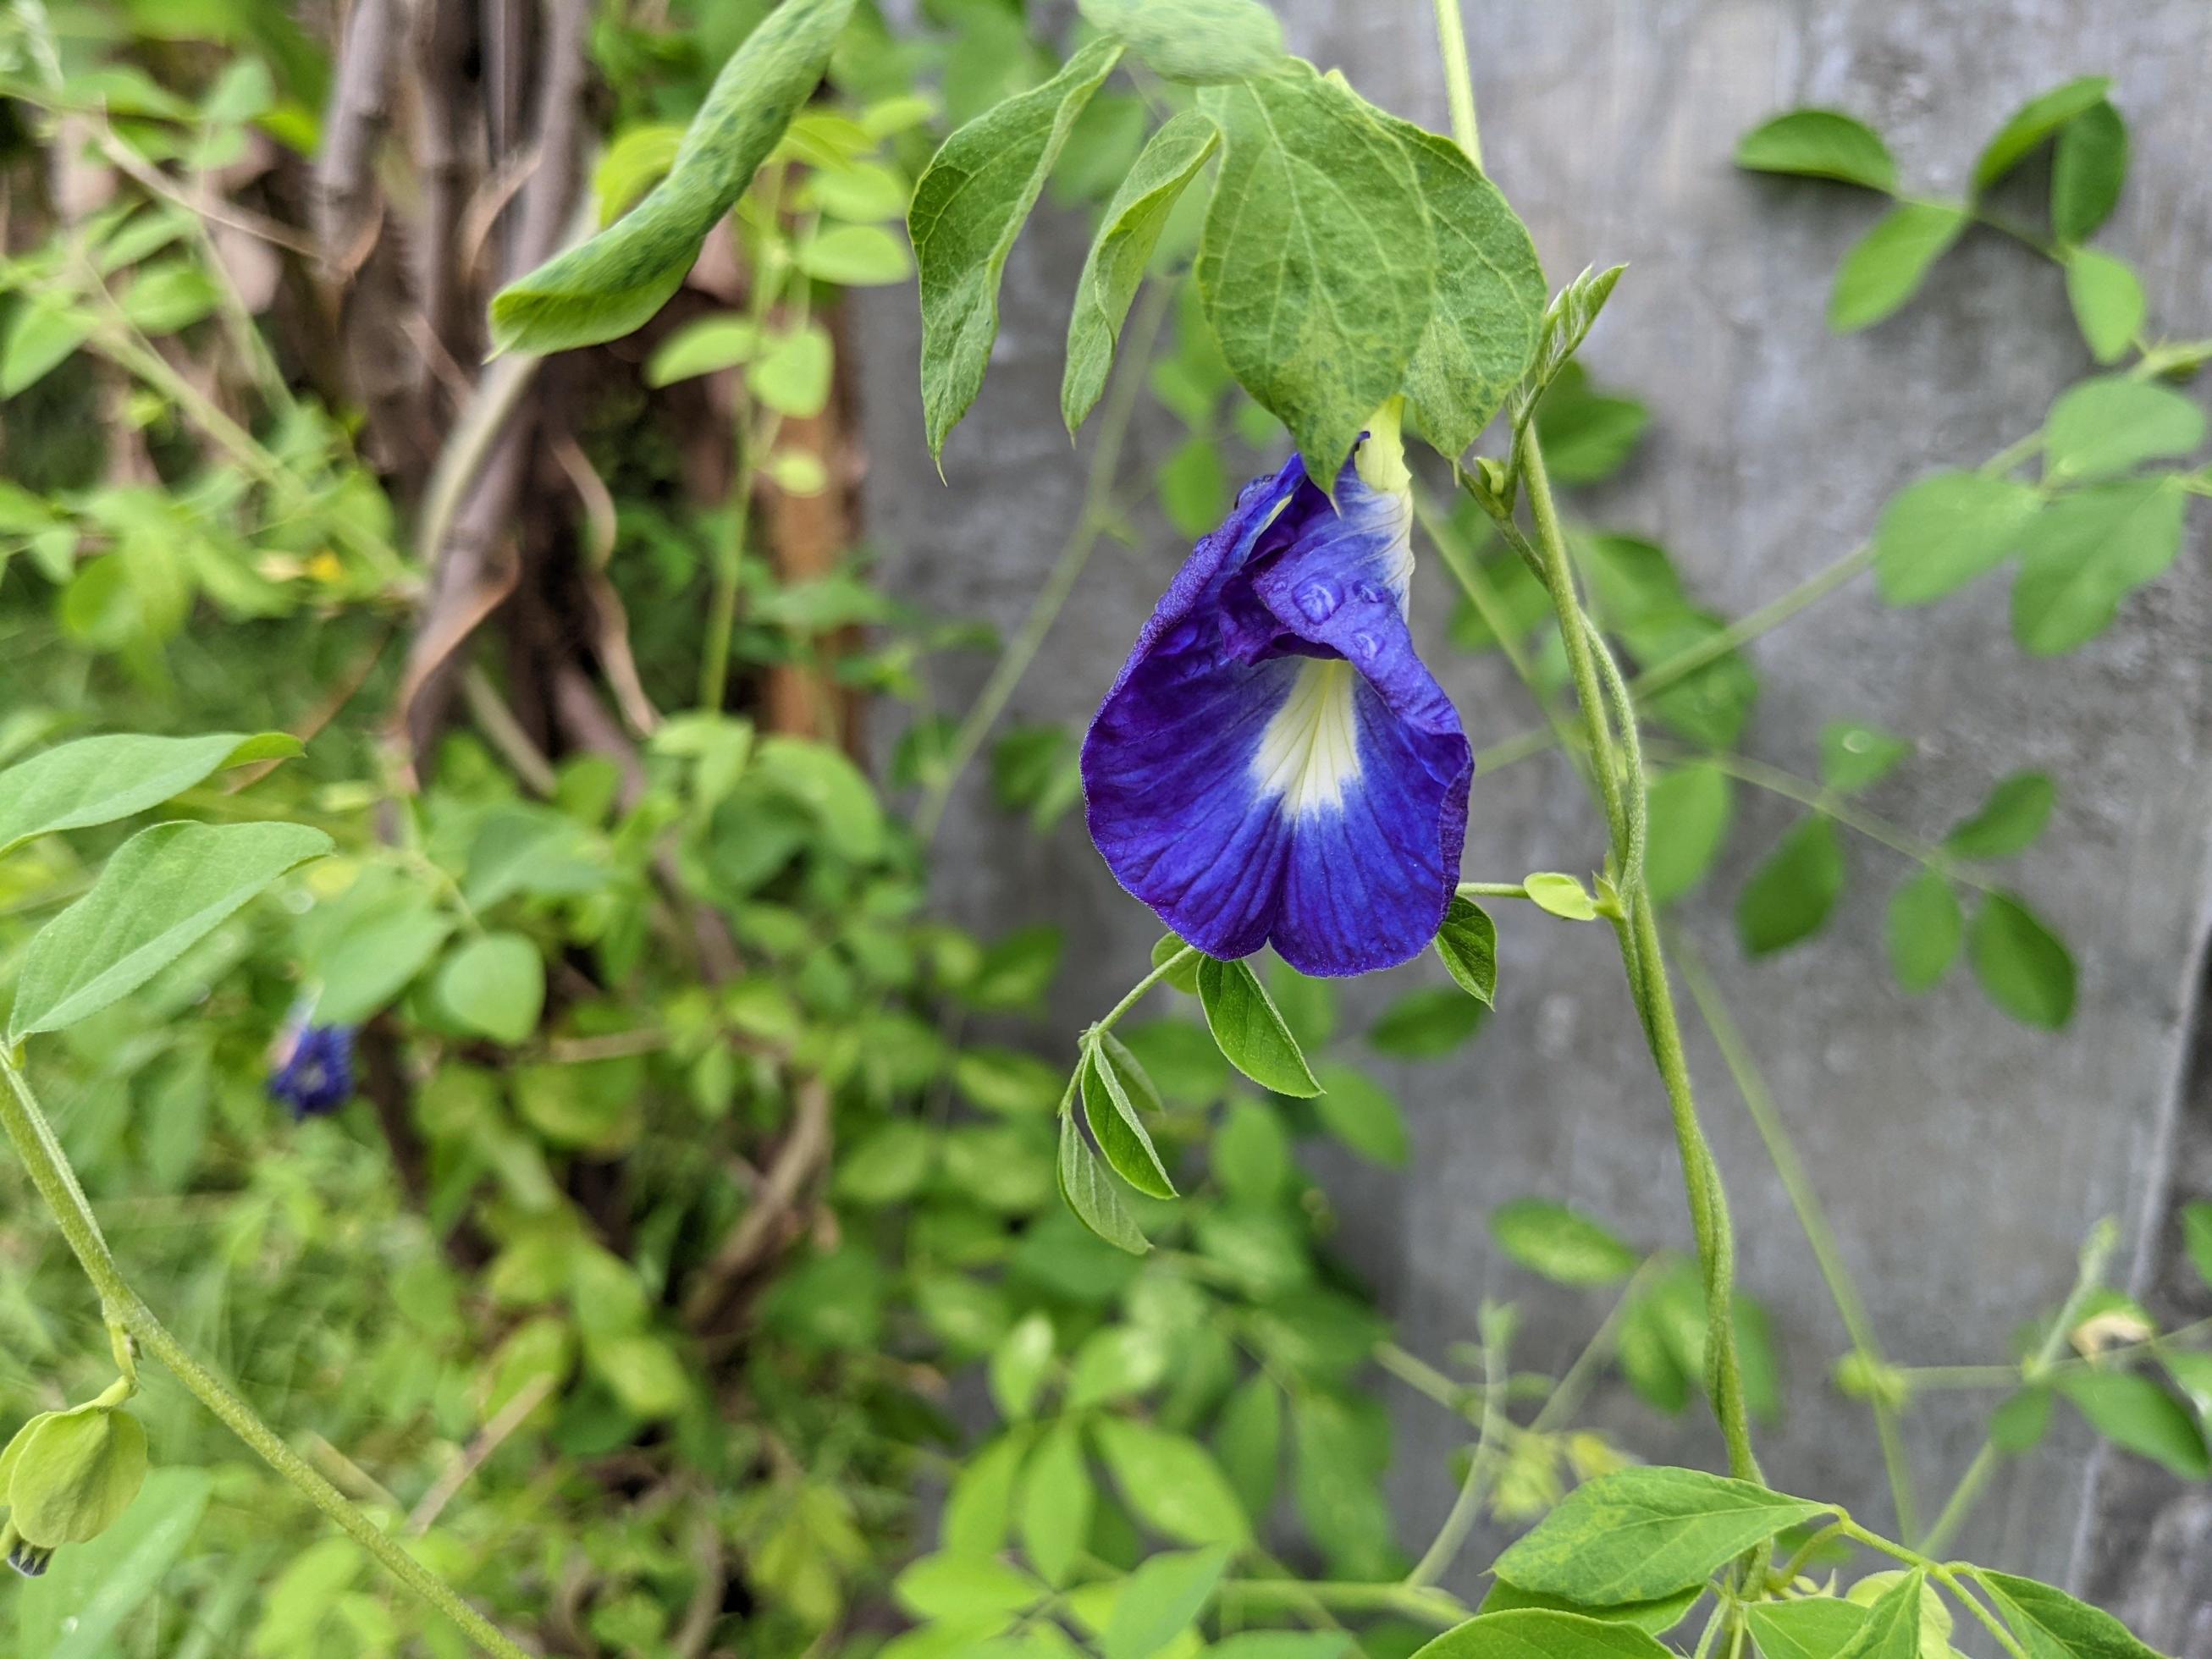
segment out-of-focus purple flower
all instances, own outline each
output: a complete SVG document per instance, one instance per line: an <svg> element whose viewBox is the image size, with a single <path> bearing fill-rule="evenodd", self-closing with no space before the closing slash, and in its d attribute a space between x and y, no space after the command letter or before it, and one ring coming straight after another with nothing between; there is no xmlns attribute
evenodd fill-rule
<svg viewBox="0 0 2212 1659"><path fill-rule="evenodd" d="M1081 764L1091 834L1118 880L1187 940L1220 959L1243 957L1270 942L1291 965L1311 975L1347 975L1394 965L1416 956L1437 934L1457 882L1474 761L1456 711L1416 654L1407 623L1412 502L1392 410L1340 473L1334 502L1307 478L1300 459L1246 487L1224 525L1200 542L1146 623L1085 738Z"/></svg>
<svg viewBox="0 0 2212 1659"><path fill-rule="evenodd" d="M268 1090L271 1097L287 1104L297 1118L320 1115L337 1110L354 1093L353 1053L355 1033L350 1026L314 1024L297 1017L285 1027L272 1054Z"/></svg>

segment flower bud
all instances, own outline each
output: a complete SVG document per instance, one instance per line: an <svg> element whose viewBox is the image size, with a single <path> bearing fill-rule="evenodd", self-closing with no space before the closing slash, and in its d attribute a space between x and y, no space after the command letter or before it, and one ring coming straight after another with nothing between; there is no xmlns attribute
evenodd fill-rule
<svg viewBox="0 0 2212 1659"><path fill-rule="evenodd" d="M144 1431L136 1419L103 1400L62 1412L48 1412L31 1419L0 1454L0 1494L9 1511L7 1530L12 1563L26 1571L25 1559L35 1559L37 1571L44 1571L44 1555L61 1545L88 1541L104 1531L135 1498L145 1475L148 1460Z"/></svg>
<svg viewBox="0 0 2212 1659"><path fill-rule="evenodd" d="M9 1565L24 1577L35 1578L43 1576L50 1563L53 1553L51 1549L27 1543L10 1522L0 1527L0 1554L3 1554Z"/></svg>

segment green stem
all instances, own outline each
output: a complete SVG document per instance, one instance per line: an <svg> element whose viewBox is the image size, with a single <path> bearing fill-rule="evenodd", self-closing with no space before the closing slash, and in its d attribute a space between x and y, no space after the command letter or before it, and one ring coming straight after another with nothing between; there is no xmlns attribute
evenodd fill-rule
<svg viewBox="0 0 2212 1659"><path fill-rule="evenodd" d="M1504 1422L1504 1355L1498 1334L1498 1320L1492 1310L1486 1309L1480 1325L1483 1401L1477 1442L1472 1452L1468 1470L1446 1519L1420 1559L1403 1581L1407 1590L1419 1590L1434 1583L1459 1556L1480 1516Z"/></svg>
<svg viewBox="0 0 2212 1659"><path fill-rule="evenodd" d="M1462 882L1457 885L1456 893L1461 896L1472 899L1483 897L1526 899L1529 896L1524 883Z"/></svg>
<svg viewBox="0 0 2212 1659"><path fill-rule="evenodd" d="M76 1260L95 1289L111 1328L120 1327L174 1374L186 1389L277 1473L416 1595L450 1618L483 1652L503 1659L529 1659L526 1652L428 1570L288 1445L235 1392L182 1346L133 1290L113 1258L77 1181L14 1054L0 1048L0 1068L8 1086L0 1095L0 1123Z"/></svg>
<svg viewBox="0 0 2212 1659"><path fill-rule="evenodd" d="M952 790L974 760L1021 683L1073 591L1101 538L1117 520L1111 495L1144 374L1174 290L1171 284L1158 281L1149 287L1124 335L1120 364L1100 424L1078 517L1018 632L1008 643L957 730L937 773L927 786L915 817L917 834L926 846L940 829Z"/></svg>
<svg viewBox="0 0 2212 1659"><path fill-rule="evenodd" d="M1090 1036L1109 1030L1152 989L1181 966L1199 957L1202 953L1196 945L1186 945L1157 964L1092 1027Z"/></svg>
<svg viewBox="0 0 2212 1659"><path fill-rule="evenodd" d="M1294 1607L1305 1603L1356 1611L1389 1612L1447 1629L1473 1616L1473 1610L1459 1599L1435 1588L1410 1589L1401 1583L1323 1582L1263 1579L1231 1579L1220 1586L1223 1597L1245 1606Z"/></svg>
<svg viewBox="0 0 2212 1659"><path fill-rule="evenodd" d="M1459 0L1435 0L1436 22L1454 139L1478 169L1482 164L1478 122Z"/></svg>
<svg viewBox="0 0 2212 1659"><path fill-rule="evenodd" d="M1888 1370L1862 1296L1842 1255L1840 1245L1753 1054L1698 953L1685 943L1681 951L1682 972L1687 988L1729 1071L1790 1202L1855 1352L1871 1370ZM1918 1534L1918 1524L1911 1473L1894 1407L1877 1394L1870 1399L1900 1534L1910 1541Z"/></svg>

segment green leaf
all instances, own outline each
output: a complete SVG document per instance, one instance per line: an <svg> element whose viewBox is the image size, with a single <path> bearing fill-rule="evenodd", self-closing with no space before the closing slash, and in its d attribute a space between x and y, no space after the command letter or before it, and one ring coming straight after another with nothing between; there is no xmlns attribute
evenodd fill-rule
<svg viewBox="0 0 2212 1659"><path fill-rule="evenodd" d="M1784 836L1771 854L1752 872L1738 900L1736 916L1739 934L1747 952L1757 957L1779 951L1814 934L1826 924L1843 889L1845 872L1843 855L1832 820L1817 813L1802 820Z"/></svg>
<svg viewBox="0 0 2212 1659"><path fill-rule="evenodd" d="M1267 982L1286 1024L1303 1049L1324 1048L1334 1032L1337 1014L1336 996L1333 981L1301 974L1279 957L1269 963Z"/></svg>
<svg viewBox="0 0 2212 1659"><path fill-rule="evenodd" d="M775 411L797 419L809 419L821 413L827 404L832 384L834 347L826 329L811 322L769 343L749 371L748 385L760 402Z"/></svg>
<svg viewBox="0 0 2212 1659"><path fill-rule="evenodd" d="M1161 982L1176 990L1194 996L1197 995L1200 966L1204 959L1202 955L1194 952L1182 959L1179 965L1167 972ZM1150 958L1154 968L1160 968L1192 947L1179 936L1171 933L1163 936L1152 948Z"/></svg>
<svg viewBox="0 0 2212 1659"><path fill-rule="evenodd" d="M1439 957L1460 988L1486 1007L1493 1006L1497 973L1495 925L1489 915L1477 903L1456 894L1451 900L1434 945Z"/></svg>
<svg viewBox="0 0 2212 1659"><path fill-rule="evenodd" d="M1158 1110L1158 1099L1133 1055L1107 1032L1085 1057L1080 1090L1091 1132L1110 1166L1135 1189L1154 1198L1172 1199L1177 1192L1131 1097L1139 1092Z"/></svg>
<svg viewBox="0 0 2212 1659"><path fill-rule="evenodd" d="M2129 134L2124 118L2108 100L2097 104L2063 125L2057 138L2052 167L2051 214L2053 234L2063 243L2081 243L2102 226L2117 205L2124 181L2129 158Z"/></svg>
<svg viewBox="0 0 2212 1659"><path fill-rule="evenodd" d="M8 1033L10 1044L35 1033L59 1030L102 1009L145 983L288 870L332 850L331 838L319 830L288 823L255 823L218 825L177 823L153 826L131 838L110 859L89 892L53 919L33 940L24 954Z"/></svg>
<svg viewBox="0 0 2212 1659"><path fill-rule="evenodd" d="M1119 44L1102 38L1085 45L1048 82L1006 100L957 130L937 152L915 186L908 222L918 265L923 330L921 375L926 432L933 455L940 457L946 437L971 404L981 384L998 328L998 289L1009 252L1054 166L1073 122L1121 56Z"/></svg>
<svg viewBox="0 0 2212 1659"><path fill-rule="evenodd" d="M1318 1073L1322 1090L1314 1106L1317 1117L1328 1132L1364 1158L1390 1167L1403 1167L1409 1153L1407 1131L1398 1103L1386 1091L1355 1068L1340 1064L1324 1064Z"/></svg>
<svg viewBox="0 0 2212 1659"><path fill-rule="evenodd" d="M522 1043L536 1030L543 1008L545 989L544 963L536 946L527 937L510 932L495 932L469 939L449 956L436 979L438 998L448 1012L467 1029L509 1045Z"/></svg>
<svg viewBox="0 0 2212 1659"><path fill-rule="evenodd" d="M1552 915L1571 921L1592 921L1597 916L1595 902L1581 881L1574 876L1559 872L1535 872L1525 877L1523 885L1530 901Z"/></svg>
<svg viewBox="0 0 2212 1659"><path fill-rule="evenodd" d="M1103 1659L1150 1659L1192 1624L1218 1584L1228 1561L1228 1551L1218 1547L1188 1553L1164 1553L1146 1559L1121 1583L1099 1648Z"/></svg>
<svg viewBox="0 0 2212 1659"><path fill-rule="evenodd" d="M106 1659L113 1634L149 1598L190 1543L207 1504L212 1481L205 1470L174 1468L150 1473L137 1500L100 1537L57 1553L43 1577L18 1584L14 1591L19 1651L52 1659Z"/></svg>
<svg viewBox="0 0 2212 1659"><path fill-rule="evenodd" d="M2191 1264L2201 1281L2208 1287L2212 1287L2212 1201L2197 1200L2182 1206L2181 1218L2185 1247Z"/></svg>
<svg viewBox="0 0 2212 1659"><path fill-rule="evenodd" d="M1819 108L1801 108L1777 116L1742 137L1734 156L1737 166L1754 171L1833 179L1884 192L1893 192L1896 183L1895 162L1880 135L1864 123L1844 112Z"/></svg>
<svg viewBox="0 0 2212 1659"><path fill-rule="evenodd" d="M2031 1449L2041 1442L2048 1428L2053 1396L2049 1386L2038 1385L2020 1389L1991 1413L1989 1426L1989 1440L2001 1452L2016 1455Z"/></svg>
<svg viewBox="0 0 2212 1659"><path fill-rule="evenodd" d="M1466 996L1453 988L1436 987L1408 991L1387 1007L1369 1030L1366 1041L1378 1053L1403 1060L1437 1060L1452 1053L1478 1033L1486 1019L1487 1006Z"/></svg>
<svg viewBox="0 0 2212 1659"><path fill-rule="evenodd" d="M1978 811L1954 828L1942 844L1960 858L1982 860L2009 857L2025 850L2042 835L2056 802L2056 785L2045 773L2022 770L1999 780Z"/></svg>
<svg viewBox="0 0 2212 1659"><path fill-rule="evenodd" d="M2122 259L2093 250L2075 247L2065 253L2066 289L2074 316L2094 358L2100 364L2114 363L2124 356L2146 321L2147 306L2142 287L2132 267Z"/></svg>
<svg viewBox="0 0 2212 1659"><path fill-rule="evenodd" d="M82 738L49 749L0 773L0 856L38 836L116 821L161 804L222 769L262 761L287 758L303 752L300 742L285 732L270 732L254 735L222 732L186 738L116 734Z"/></svg>
<svg viewBox="0 0 2212 1659"><path fill-rule="evenodd" d="M1239 80L1270 71L1283 57L1283 31L1274 15L1257 0L1081 0L1080 13L1096 27L1117 38L1152 70L1170 79L1198 84Z"/></svg>
<svg viewBox="0 0 2212 1659"><path fill-rule="evenodd" d="M1219 448L1209 436L1194 435L1178 447L1156 474L1156 485L1162 510L1170 525L1187 539L1195 541L1225 518L1230 501L1229 485Z"/></svg>
<svg viewBox="0 0 2212 1659"><path fill-rule="evenodd" d="M1727 840L1734 816L1734 781L1714 766L1695 763L1651 775L1648 787L1645 887L1655 904L1668 904L1693 890L1711 871Z"/></svg>
<svg viewBox="0 0 2212 1659"><path fill-rule="evenodd" d="M1124 1418L1099 1419L1093 1428L1099 1451L1132 1510L1141 1522L1164 1536L1185 1544L1243 1546L1251 1541L1251 1528L1237 1498L1208 1451L1194 1440Z"/></svg>
<svg viewBox="0 0 2212 1659"><path fill-rule="evenodd" d="M548 353L619 337L648 320L683 283L706 236L737 202L824 73L831 49L852 9L853 0L782 0L724 65L679 146L667 173L637 207L579 246L562 252L493 296L489 323L495 350Z"/></svg>
<svg viewBox="0 0 2212 1659"><path fill-rule="evenodd" d="M750 362L758 355L763 337L760 326L750 319L729 314L702 317L672 331L660 342L647 362L643 376L647 386L659 387Z"/></svg>
<svg viewBox="0 0 2212 1659"><path fill-rule="evenodd" d="M1596 1618L1573 1611L1524 1608L1484 1612L1418 1649L1413 1659L1662 1659L1670 1652L1639 1626L1626 1621Z"/></svg>
<svg viewBox="0 0 2212 1659"><path fill-rule="evenodd" d="M2151 1460L2186 1480L2203 1480L2212 1476L2212 1454L2208 1454L2203 1426L2189 1407L2148 1376L2138 1371L2086 1370L2060 1372L2054 1380L2057 1388L2099 1434L2125 1449Z"/></svg>
<svg viewBox="0 0 2212 1659"><path fill-rule="evenodd" d="M1105 210L1078 283L1067 337L1061 398L1062 416L1071 434L1079 428L1103 392L1120 331L1161 234L1183 191L1220 143L1220 131L1203 112L1188 109L1176 115L1157 131L1119 185Z"/></svg>
<svg viewBox="0 0 2212 1659"><path fill-rule="evenodd" d="M1928 991L1942 980L1955 958L1964 933L1964 917L1955 890L1941 871L1925 868L1899 886L1891 896L1886 915L1886 940L1892 969L1900 988L1911 994Z"/></svg>
<svg viewBox="0 0 2212 1659"><path fill-rule="evenodd" d="M1501 1580L1493 1580L1478 1610L1483 1614L1530 1609L1572 1613L1611 1623L1626 1624L1659 1637L1679 1624L1705 1592L1702 1584L1650 1601L1625 1603L1600 1607L1580 1607L1562 1598L1525 1590Z"/></svg>
<svg viewBox="0 0 2212 1659"><path fill-rule="evenodd" d="M1833 792L1848 794L1873 785L1912 754L1913 743L1875 726L1860 722L1832 722L1823 728L1820 737L1821 775L1824 784Z"/></svg>
<svg viewBox="0 0 2212 1659"><path fill-rule="evenodd" d="M1489 1224L1492 1239L1515 1262L1555 1283L1579 1288L1617 1284L1632 1274L1641 1261L1636 1251L1600 1224L1562 1205L1533 1197L1508 1201L1492 1211Z"/></svg>
<svg viewBox="0 0 2212 1659"><path fill-rule="evenodd" d="M1352 1636L1346 1631L1286 1632L1281 1631L1254 1631L1237 1633L1214 1643L1206 1649L1206 1659L1358 1659Z"/></svg>
<svg viewBox="0 0 2212 1659"><path fill-rule="evenodd" d="M2121 1621L2054 1587L2030 1579L1976 1567L1972 1575L1996 1599L2001 1616L2027 1649L2031 1659L2159 1659L2155 1652L2135 1637Z"/></svg>
<svg viewBox="0 0 2212 1659"><path fill-rule="evenodd" d="M1996 566L2014 547L2041 503L2038 491L2015 480L1971 471L1948 471L1923 478L1899 491L1885 507L1874 536L1876 582L1885 603L1903 607L1928 604L1960 589Z"/></svg>
<svg viewBox="0 0 2212 1659"><path fill-rule="evenodd" d="M2205 413L2195 402L2172 388L2117 374L2083 380L2057 398L2046 417L2044 432L2045 477L2054 482L2081 483L2113 477L2148 460L2187 455L2204 444L2206 430Z"/></svg>
<svg viewBox="0 0 2212 1659"><path fill-rule="evenodd" d="M1024 1553L1048 1583L1062 1586L1089 1544L1097 1492L1084 1453L1079 1423L1066 1418L1052 1427L1030 1458L1022 1484L1019 1503L1019 1533Z"/></svg>
<svg viewBox="0 0 2212 1659"><path fill-rule="evenodd" d="M1985 898L1973 920L1968 941L1970 963L1986 995L2002 1010L2023 1023L2051 1030L2063 1027L2071 1017L2075 999L2075 968L2065 944L2016 896L1992 893Z"/></svg>
<svg viewBox="0 0 2212 1659"><path fill-rule="evenodd" d="M1538 404L1535 417L1547 470L1554 482L1572 484L1596 483L1612 476L1626 462L1650 422L1646 405L1632 398L1602 394L1591 388L1589 377L1579 363L1571 361L1561 367ZM1511 568L1526 570L1514 560Z"/></svg>
<svg viewBox="0 0 2212 1659"><path fill-rule="evenodd" d="M4 345L0 345L0 398L13 398L40 380L76 350L91 334L96 323L93 314L57 295L38 295L21 300L10 323Z"/></svg>
<svg viewBox="0 0 2212 1659"><path fill-rule="evenodd" d="M1926 1578L1923 1572L1917 1569L1900 1574L1869 1607L1863 1623L1839 1651L1839 1659L1918 1659L1922 1652Z"/></svg>
<svg viewBox="0 0 2212 1659"><path fill-rule="evenodd" d="M1396 139L1410 160L1435 243L1436 271L1432 307L1406 374L1407 406L1425 437L1441 453L1454 457L1469 448L1527 371L1536 350L1549 294L1530 234L1504 197L1452 141L1379 112L1372 112L1383 131Z"/></svg>
<svg viewBox="0 0 2212 1659"><path fill-rule="evenodd" d="M1638 1468L1599 1477L1577 1488L1494 1564L1497 1576L1521 1588L1598 1606L1656 1600L1698 1584L1734 1558L1789 1527L1829 1512L1826 1505L1780 1494L1753 1484L1684 1468Z"/></svg>
<svg viewBox="0 0 2212 1659"><path fill-rule="evenodd" d="M2105 100L2111 82L2103 76L2083 76L2035 97L2020 107L1989 142L1977 161L1972 177L1975 192L1984 191L2068 123Z"/></svg>
<svg viewBox="0 0 2212 1659"><path fill-rule="evenodd" d="M1217 1419L1214 1447L1221 1467L1255 1526L1265 1521L1273 1505L1279 1481L1283 1439L1283 1406L1281 1389L1266 1372L1255 1370L1229 1395Z"/></svg>
<svg viewBox="0 0 2212 1659"><path fill-rule="evenodd" d="M1083 1224L1101 1239L1132 1255L1145 1255L1151 1247L1114 1188L1111 1178L1088 1145L1072 1113L1061 1115L1057 1165L1059 1183L1064 1201Z"/></svg>
<svg viewBox="0 0 2212 1659"><path fill-rule="evenodd" d="M2167 478L2144 477L2118 480L2063 495L2039 513L2023 539L2021 567L2012 592L2012 623L2015 638L2024 649L2036 655L2057 655L2076 648L2112 624L2124 597L2165 572L2179 552L2187 504L2183 492Z"/></svg>
<svg viewBox="0 0 2212 1659"><path fill-rule="evenodd" d="M1013 1326L994 1350L987 1372L993 1401L1005 1417L1018 1421L1030 1415L1049 1371L1054 1350L1054 1332L1051 1318L1041 1310L1030 1313Z"/></svg>
<svg viewBox="0 0 2212 1659"><path fill-rule="evenodd" d="M824 227L795 249L795 262L800 270L817 280L846 287L876 286L903 283L913 269L906 245L890 231L878 225L847 224Z"/></svg>
<svg viewBox="0 0 2212 1659"><path fill-rule="evenodd" d="M1438 257L1411 158L1352 93L1293 60L1281 72L1200 94L1225 136L1224 156L1198 249L1196 283L1223 356L1239 383L1291 430L1315 483L1333 492L1339 470L1370 415L1401 388L1431 313Z"/></svg>
<svg viewBox="0 0 2212 1659"><path fill-rule="evenodd" d="M1854 332L1885 319L1911 299L1935 262L1955 242L1969 222L1966 210L1948 204L1907 200L1893 208L1848 252L1837 273L1828 307L1828 325L1838 333Z"/></svg>
<svg viewBox="0 0 2212 1659"><path fill-rule="evenodd" d="M1018 1429L1002 1435L968 1456L953 1475L945 1501L940 1533L941 1547L948 1554L968 1556L995 1554L1005 1547L1011 1529L1015 1486L1030 1449L1030 1435Z"/></svg>
<svg viewBox="0 0 2212 1659"><path fill-rule="evenodd" d="M900 1605L925 1619L969 1620L1017 1612L1042 1599L1047 1591L1036 1580L989 1555L942 1552L923 1556L906 1567L893 1582L892 1591Z"/></svg>
<svg viewBox="0 0 2212 1659"><path fill-rule="evenodd" d="M1205 957L1199 963L1199 994L1207 1025L1224 1056L1249 1079L1277 1093L1309 1098L1321 1092L1302 1052L1265 988L1246 963Z"/></svg>
<svg viewBox="0 0 2212 1659"><path fill-rule="evenodd" d="M1835 1659L1854 1639L1869 1620L1868 1609L1833 1595L1810 1595L1796 1601L1757 1601L1745 1608L1750 1631L1763 1659Z"/></svg>

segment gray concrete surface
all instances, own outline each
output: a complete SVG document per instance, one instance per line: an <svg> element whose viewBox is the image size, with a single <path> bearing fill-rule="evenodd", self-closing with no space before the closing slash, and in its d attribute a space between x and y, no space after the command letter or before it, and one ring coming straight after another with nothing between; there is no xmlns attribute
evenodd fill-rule
<svg viewBox="0 0 2212 1659"><path fill-rule="evenodd" d="M1728 164L1737 135L1779 107L1827 102L1874 119L1914 186L1957 188L1983 139L2021 100L2076 72L2110 73L2136 141L2130 191L2105 240L2142 270L2155 324L2179 335L2212 331L2211 12L2201 1L1782 3L1771 0L1474 0L1468 15L1488 166L1530 224L1555 283L1591 260L1632 264L1586 356L1595 374L1648 400L1654 428L1632 471L1577 508L1593 520L1662 539L1713 603L1735 612L1779 592L1862 539L1890 491L1937 465L1972 465L2036 426L2051 394L2088 370L2053 270L1994 235L1971 236L1902 318L1844 340L1821 324L1829 273L1875 209L1848 191L1745 178ZM1881 902L1906 868L1884 848L1852 840L1847 903L1817 943L1751 967L1728 924L1740 878L1793 816L1777 801L1747 799L1723 875L1684 915L1750 1034L1894 1359L1923 1364L2002 1359L2020 1322L2063 1294L2081 1238L2100 1215L2122 1217L2140 1284L2170 1263L2177 1178L2202 1182L2212 1111L2179 1112L2212 837L2212 599L2200 512L2181 562L2087 649L2056 661L2027 659L2010 642L2002 577L1927 611L1890 613L1859 583L1756 647L1765 690L1744 749L1806 774L1824 720L1863 717L1917 738L1922 754L1869 798L1874 810L1917 831L1938 834L2010 769L2041 766L2063 782L2057 818L2016 878L2081 953L2080 1012L2063 1035L2033 1033L1996 1013L1962 975L1917 1000L1893 989L1881 956ZM1409 1107L1417 1156L1405 1176L1331 1167L1349 1241L1413 1349L1434 1356L1471 1334L1479 1298L1530 1289L1488 1243L1486 1212L1527 1192L1571 1200L1645 1242L1689 1243L1667 1120L1603 929L1568 927L1505 907L1499 1018L1457 1061L1382 1069ZM1075 510L1082 470L1055 418L1060 340L1086 227L1044 212L1007 269L1003 336L981 400L933 477L910 380L918 328L903 295L865 306L870 522L897 589L936 611L1018 621ZM2172 1651L2206 1652L2212 1602L2205 1494L2164 1489L2069 1425L2003 1474L1960 1546L1977 1559L2134 1599ZM1744 1281L1774 1310L1790 1406L1760 1441L1773 1480L1889 1518L1867 1419L1824 1382L1845 1341L1802 1239L1711 1046L1696 1033L1692 1056L1742 1237ZM1079 941L1056 1012L1072 1029L1140 972L1155 923L1115 889L1073 818L1044 844L1004 828L975 781L947 821L941 897L968 921L1055 919ZM1086 716L1185 547L1152 518L1135 550L1102 549L1016 703L1030 717ZM1484 879L1597 863L1602 830L1565 765L1547 757L1477 779L1465 868ZM1444 125L1428 4L1284 4L1291 46L1401 113ZM1419 1401L1397 1395L1401 1534L1418 1547L1446 1508L1451 1424ZM1984 1396L1938 1395L1908 1419L1923 1507L1939 1504L1978 1444ZM1431 653L1480 746L1525 726L1530 707L1500 664ZM1649 1456L1717 1462L1717 1437L1696 1413L1671 1424L1613 1393L1599 1415ZM1601 1310L1553 1302L1531 1326L1527 1358L1560 1364ZM1139 424L1132 467L1156 466L1176 436L1164 417ZM1417 589L1417 624L1436 636L1448 601L1433 567ZM949 706L971 695L981 665L945 675ZM1403 974L1352 994L1371 1006L1411 981Z"/></svg>

